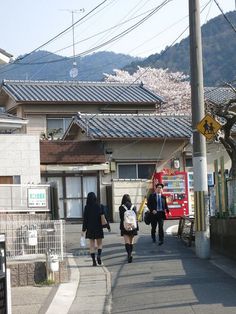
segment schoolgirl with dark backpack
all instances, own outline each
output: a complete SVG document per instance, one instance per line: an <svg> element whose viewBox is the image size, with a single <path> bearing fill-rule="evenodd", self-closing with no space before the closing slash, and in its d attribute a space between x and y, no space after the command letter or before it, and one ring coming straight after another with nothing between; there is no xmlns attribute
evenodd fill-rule
<svg viewBox="0 0 236 314"><path fill-rule="evenodd" d="M129 264L133 261L133 255L132 255L134 243L134 238L138 233L138 227L137 216L136 207L132 205L130 196L128 194L124 194L122 198L121 204L119 208L121 237L122 236L123 236L125 245L125 249L127 253L127 258Z"/></svg>

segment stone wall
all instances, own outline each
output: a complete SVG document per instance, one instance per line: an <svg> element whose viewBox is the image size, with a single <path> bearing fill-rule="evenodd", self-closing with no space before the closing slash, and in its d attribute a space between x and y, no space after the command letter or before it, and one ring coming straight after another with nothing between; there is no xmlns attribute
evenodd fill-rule
<svg viewBox="0 0 236 314"><path fill-rule="evenodd" d="M16 261L7 263L7 268L11 269L10 270L11 278L11 286L14 287L23 286L36 285L40 284L47 279L46 265L46 261L30 261L32 262L27 261L23 262ZM59 271L54 273L54 280L56 284L66 282L69 280L69 275L67 261L65 260L59 263Z"/></svg>

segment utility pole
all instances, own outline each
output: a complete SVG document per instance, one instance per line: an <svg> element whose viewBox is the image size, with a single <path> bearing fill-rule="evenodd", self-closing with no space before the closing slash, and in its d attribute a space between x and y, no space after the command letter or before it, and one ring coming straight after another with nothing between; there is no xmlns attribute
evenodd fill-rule
<svg viewBox="0 0 236 314"><path fill-rule="evenodd" d="M200 11L199 0L189 0L189 15L190 37L190 61L191 83L191 96L192 118L193 140L193 161L194 183L195 231L195 245L196 255L201 258L210 258L210 241L208 199L207 168L206 151L206 141L204 136L197 131L197 124L201 121L204 116L204 98L203 77L202 54L200 19Z"/></svg>

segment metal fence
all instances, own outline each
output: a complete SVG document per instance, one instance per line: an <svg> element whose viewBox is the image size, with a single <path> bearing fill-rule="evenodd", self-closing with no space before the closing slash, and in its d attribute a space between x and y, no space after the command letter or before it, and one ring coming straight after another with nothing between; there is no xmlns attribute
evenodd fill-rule
<svg viewBox="0 0 236 314"><path fill-rule="evenodd" d="M52 220L25 221L0 221L0 233L5 233L6 243L6 258L10 260L23 260L45 258L45 254L49 251L57 255L60 260L64 260L63 259L65 252L65 224L63 220Z"/></svg>

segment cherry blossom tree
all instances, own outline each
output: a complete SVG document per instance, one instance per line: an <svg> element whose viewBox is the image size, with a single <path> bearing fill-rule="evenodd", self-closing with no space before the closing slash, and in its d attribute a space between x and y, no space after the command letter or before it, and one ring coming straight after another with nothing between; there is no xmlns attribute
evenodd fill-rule
<svg viewBox="0 0 236 314"><path fill-rule="evenodd" d="M190 84L188 80L188 76L185 75L181 72L171 72L167 69L143 68L139 67L135 73L131 75L126 71L120 70L114 70L115 75L104 74L108 82L137 83L143 83L145 87L164 98L165 102L158 110L159 113L176 114L180 114L191 115L191 91Z"/></svg>

